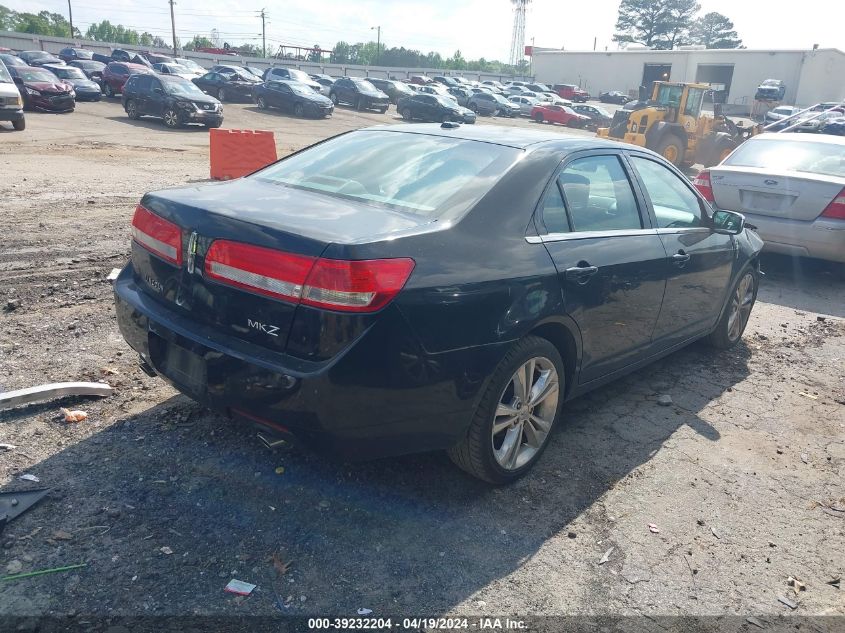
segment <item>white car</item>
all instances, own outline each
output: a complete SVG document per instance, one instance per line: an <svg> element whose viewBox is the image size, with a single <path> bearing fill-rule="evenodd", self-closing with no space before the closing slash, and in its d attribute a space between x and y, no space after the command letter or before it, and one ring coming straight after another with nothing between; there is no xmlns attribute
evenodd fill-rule
<svg viewBox="0 0 845 633"><path fill-rule="evenodd" d="M536 98L525 96L515 95L508 99L510 102L518 106L520 110L519 113L522 116L530 116L532 109L540 103Z"/></svg>
<svg viewBox="0 0 845 633"><path fill-rule="evenodd" d="M160 74L178 76L186 79L190 81L197 76L194 73L184 66L174 63L157 63L153 65L153 69Z"/></svg>
<svg viewBox="0 0 845 633"><path fill-rule="evenodd" d="M206 74L207 70L196 62L186 58L174 58L173 62L185 68L195 77L199 77Z"/></svg>
<svg viewBox="0 0 845 633"><path fill-rule="evenodd" d="M4 63L0 60L0 121L10 121L15 131L21 131L25 129L25 117L23 109L23 103L21 95L17 87L7 69Z"/></svg>
<svg viewBox="0 0 845 633"><path fill-rule="evenodd" d="M845 137L788 133L766 133L751 138L742 144L719 165L701 172L695 181L696 186L717 208L742 213L765 241L765 250L794 256L818 258L845 264Z"/></svg>

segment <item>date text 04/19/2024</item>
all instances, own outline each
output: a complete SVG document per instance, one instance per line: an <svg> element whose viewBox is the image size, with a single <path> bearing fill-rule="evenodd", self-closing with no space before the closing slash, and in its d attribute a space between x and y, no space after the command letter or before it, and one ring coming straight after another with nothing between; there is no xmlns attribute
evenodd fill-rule
<svg viewBox="0 0 845 633"><path fill-rule="evenodd" d="M308 618L308 628L312 630L380 630L400 629L405 630L522 630L527 628L526 623L522 620L505 617L451 618L441 618L415 617L398 619L388 618Z"/></svg>

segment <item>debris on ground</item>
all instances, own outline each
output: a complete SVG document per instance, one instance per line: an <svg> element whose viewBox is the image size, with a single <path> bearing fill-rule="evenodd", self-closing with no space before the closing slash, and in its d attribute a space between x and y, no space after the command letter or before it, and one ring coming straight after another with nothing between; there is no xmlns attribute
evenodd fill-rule
<svg viewBox="0 0 845 633"><path fill-rule="evenodd" d="M32 507L44 498L51 489L48 488L15 492L0 492L0 532L6 524Z"/></svg>
<svg viewBox="0 0 845 633"><path fill-rule="evenodd" d="M14 559L9 562L6 567L7 572L11 574L15 574L19 572L23 569L23 565L21 561Z"/></svg>
<svg viewBox="0 0 845 633"><path fill-rule="evenodd" d="M257 585L234 579L233 579L225 586L224 591L238 595L245 596L250 595Z"/></svg>
<svg viewBox="0 0 845 633"><path fill-rule="evenodd" d="M64 415L64 419L66 423L76 423L81 422L87 419L88 415L86 411L80 410L70 410L66 408L60 408L60 412Z"/></svg>
<svg viewBox="0 0 845 633"><path fill-rule="evenodd" d="M56 540L61 540L66 541L72 539L72 535L68 532L63 530L57 530L53 532L52 538Z"/></svg>
<svg viewBox="0 0 845 633"><path fill-rule="evenodd" d="M570 539L575 539L577 536L578 535L574 532L570 531L569 533L568 531L567 537ZM502 533L505 533L503 529Z"/></svg>
<svg viewBox="0 0 845 633"><path fill-rule="evenodd" d="M40 482L40 480L37 476L27 473L26 473L19 476L19 480L26 481L34 482L36 483Z"/></svg>
<svg viewBox="0 0 845 633"><path fill-rule="evenodd" d="M159 551L166 555L172 555L173 553L173 549L167 546L162 546Z"/></svg>
<svg viewBox="0 0 845 633"><path fill-rule="evenodd" d="M82 568L87 567L87 563L82 563L73 565L47 569L13 575L7 576L0 578L0 581L7 581L49 574L62 572Z"/></svg>
<svg viewBox="0 0 845 633"><path fill-rule="evenodd" d="M276 473L274 474L280 475L284 474L285 470L286 469L282 466L278 466L280 467L276 467L274 471Z"/></svg>
<svg viewBox="0 0 845 633"><path fill-rule="evenodd" d="M111 282L115 281L118 277L121 271L121 269L117 268L113 268L108 275L107 274L106 280Z"/></svg>
<svg viewBox="0 0 845 633"><path fill-rule="evenodd" d="M793 610L797 609L798 605L794 602L783 596L779 596L777 600L791 609Z"/></svg>
<svg viewBox="0 0 845 633"><path fill-rule="evenodd" d="M615 548L616 547L611 547L604 553L600 560L598 564L601 565L605 564L609 560L610 556L614 550Z"/></svg>
<svg viewBox="0 0 845 633"><path fill-rule="evenodd" d="M77 382L65 382L61 383L50 383L18 390L0 393L0 409L66 396L93 396L104 397L111 396L114 391L107 383Z"/></svg>
<svg viewBox="0 0 845 633"><path fill-rule="evenodd" d="M650 523L649 522L648 527L649 531L653 533L658 534L660 533L660 529L658 528L656 524Z"/></svg>
<svg viewBox="0 0 845 633"><path fill-rule="evenodd" d="M361 616L366 616L371 614L374 612L370 609L366 608L360 608L357 610L357 614Z"/></svg>
<svg viewBox="0 0 845 633"><path fill-rule="evenodd" d="M11 312L21 307L21 301L18 299L12 299L8 300L3 309L7 312Z"/></svg>
<svg viewBox="0 0 845 633"><path fill-rule="evenodd" d="M757 618L753 616L750 616L746 618L747 622L759 628L764 628L764 625L762 621Z"/></svg>
<svg viewBox="0 0 845 633"><path fill-rule="evenodd" d="M841 580L840 576L830 580L826 582L826 584L835 587L836 589L840 589Z"/></svg>
<svg viewBox="0 0 845 633"><path fill-rule="evenodd" d="M673 400L671 396L667 394L663 394L658 397L657 402L660 406L670 406L673 404Z"/></svg>
<svg viewBox="0 0 845 633"><path fill-rule="evenodd" d="M811 394L804 392L798 392L798 395L814 400L815 400L819 399L817 395Z"/></svg>
<svg viewBox="0 0 845 633"><path fill-rule="evenodd" d="M797 578L790 576L787 580L787 584L793 588L795 594L798 595L800 591L806 591L806 585L801 581Z"/></svg>
<svg viewBox="0 0 845 633"><path fill-rule="evenodd" d="M712 535L718 539L721 539L721 537L717 530L712 526L710 528Z"/></svg>
<svg viewBox="0 0 845 633"><path fill-rule="evenodd" d="M15 450L17 447L15 445L4 443L0 443L0 450Z"/></svg>
<svg viewBox="0 0 845 633"><path fill-rule="evenodd" d="M802 453L800 456L801 459L803 463L808 464L809 462L809 457L807 453Z"/></svg>
<svg viewBox="0 0 845 633"><path fill-rule="evenodd" d="M271 560L275 569L280 575L284 575L288 570L293 561L284 562L277 552L272 554Z"/></svg>

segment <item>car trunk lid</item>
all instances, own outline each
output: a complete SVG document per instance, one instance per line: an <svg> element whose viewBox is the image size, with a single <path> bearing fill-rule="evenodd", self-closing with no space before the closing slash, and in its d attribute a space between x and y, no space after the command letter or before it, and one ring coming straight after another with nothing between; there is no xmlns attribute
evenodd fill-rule
<svg viewBox="0 0 845 633"><path fill-rule="evenodd" d="M802 221L811 221L816 219L842 190L845 185L845 178L791 171L774 171L770 168L736 167L722 165L711 169L711 182L716 205L720 208L766 216Z"/></svg>

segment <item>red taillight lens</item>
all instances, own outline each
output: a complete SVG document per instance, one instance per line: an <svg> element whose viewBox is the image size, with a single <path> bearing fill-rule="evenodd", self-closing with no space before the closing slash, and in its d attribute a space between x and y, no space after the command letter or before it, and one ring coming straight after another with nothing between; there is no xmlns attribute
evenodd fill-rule
<svg viewBox="0 0 845 633"><path fill-rule="evenodd" d="M378 310L388 304L405 285L415 265L414 260L406 258L350 261L325 259L321 258L316 263L306 281L302 297L302 303L318 307L353 312L369 312Z"/></svg>
<svg viewBox="0 0 845 633"><path fill-rule="evenodd" d="M205 257L205 272L209 278L267 296L297 303L300 301L304 283L317 258L286 253L276 250L223 240L213 242Z"/></svg>
<svg viewBox="0 0 845 633"><path fill-rule="evenodd" d="M711 175L709 170L703 170L698 175L693 182L694 185L709 203L715 202L711 180Z"/></svg>
<svg viewBox="0 0 845 633"><path fill-rule="evenodd" d="M181 229L175 224L170 222L151 212L139 204L136 208L132 222L132 237L142 247L161 258L177 266L182 264L182 248Z"/></svg>
<svg viewBox="0 0 845 633"><path fill-rule="evenodd" d="M414 260L405 258L349 261L310 257L224 240L218 240L213 243L205 257L205 273L210 279L281 300L334 310L352 312L374 312L388 304L405 285L414 267Z"/></svg>
<svg viewBox="0 0 845 633"><path fill-rule="evenodd" d="M828 205L822 213L820 217L845 220L845 187Z"/></svg>

